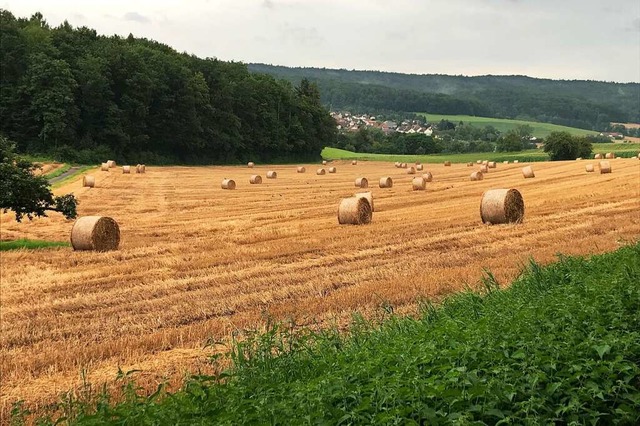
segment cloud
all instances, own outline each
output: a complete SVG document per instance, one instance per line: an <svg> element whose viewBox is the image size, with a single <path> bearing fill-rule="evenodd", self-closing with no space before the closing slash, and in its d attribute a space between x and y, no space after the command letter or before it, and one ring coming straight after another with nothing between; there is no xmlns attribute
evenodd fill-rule
<svg viewBox="0 0 640 426"><path fill-rule="evenodd" d="M145 24L151 22L151 20L145 16L136 12L127 12L123 17L124 19L128 21L132 21Z"/></svg>
<svg viewBox="0 0 640 426"><path fill-rule="evenodd" d="M275 7L275 5L273 1L271 0L263 0L262 6L268 9L273 10Z"/></svg>

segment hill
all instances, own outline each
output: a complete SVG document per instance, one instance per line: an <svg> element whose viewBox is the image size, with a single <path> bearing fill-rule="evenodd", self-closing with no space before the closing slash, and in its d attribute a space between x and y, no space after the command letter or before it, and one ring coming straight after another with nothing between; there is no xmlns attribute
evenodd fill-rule
<svg viewBox="0 0 640 426"><path fill-rule="evenodd" d="M323 93L322 101L336 109L352 108L359 109L380 109L410 111L424 111L436 114L462 114L479 115L503 118L518 118L588 129L604 129L611 121L640 122L640 84L571 80L538 79L525 76L482 76L472 77L429 74L404 74L387 72L316 68L293 68L261 64L249 64L249 71L266 73L293 81L306 77L318 83ZM416 98L421 94L438 95L450 103L460 103L459 111L443 110L436 104L426 108L410 109L410 104L406 106L394 104L393 99L398 97L397 90ZM473 104L476 111L471 113L467 109ZM370 90L375 90L377 96L371 97Z"/></svg>

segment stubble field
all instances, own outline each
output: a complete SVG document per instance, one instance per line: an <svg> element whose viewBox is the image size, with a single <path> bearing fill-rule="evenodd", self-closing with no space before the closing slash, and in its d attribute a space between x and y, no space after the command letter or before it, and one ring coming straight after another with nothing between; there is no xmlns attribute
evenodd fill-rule
<svg viewBox="0 0 640 426"><path fill-rule="evenodd" d="M503 284L514 278L530 257L544 263L553 260L556 253L583 254L607 252L640 237L640 160L612 159L613 174L586 173L583 166L591 161L533 163L537 178L524 180L520 171L525 164L499 164L479 182L469 182L470 166L424 165L435 177L425 191L411 191L411 175L387 162L360 162L357 166L336 161L337 174L315 175L316 165L308 165L306 174L296 174L295 166L217 167L148 167L145 175L123 175L118 167L107 173L95 170L96 188L81 188L81 178L55 190L56 194L72 192L80 199L79 215L111 215L120 225L122 238L120 250L106 253L74 252L69 248L2 252L0 305L1 413L6 416L13 400L23 399L32 407L50 402L85 379L94 386L114 379L119 367L123 370L139 369L138 383L151 389L164 378L177 385L185 373L207 368L206 359L213 349L204 347L208 339L224 340L237 330L260 326L268 316L278 319L295 318L298 324L344 325L355 310L372 316L384 306L400 313L413 313L420 299L434 299L476 283L486 267ZM525 199L525 223L518 225L487 226L480 223L479 200L485 189L518 188ZM57 215L17 225L10 214L1 214L1 239L26 238L67 241L73 223ZM371 225L339 226L335 212L340 199L362 190L354 188L355 177L368 177L376 208ZM238 188L233 191L219 189L223 177L235 178ZM393 189L380 189L376 184L382 175L394 178ZM249 185L249 176L260 173L264 184ZM278 179L266 180L266 170L277 170Z"/></svg>

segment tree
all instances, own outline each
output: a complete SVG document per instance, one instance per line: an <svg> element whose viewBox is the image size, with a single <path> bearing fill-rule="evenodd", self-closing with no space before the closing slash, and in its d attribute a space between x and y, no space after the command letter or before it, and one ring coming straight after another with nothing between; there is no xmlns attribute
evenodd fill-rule
<svg viewBox="0 0 640 426"><path fill-rule="evenodd" d="M0 209L6 212L10 210L14 212L19 223L25 215L29 218L47 216L46 211L54 211L62 213L68 220L77 217L76 207L77 199L71 194L60 196L55 196L51 193L47 179L42 176L35 176L33 172L37 166L16 156L14 151L15 147L5 136L0 136Z"/></svg>
<svg viewBox="0 0 640 426"><path fill-rule="evenodd" d="M587 138L581 137L575 137L567 132L552 132L545 141L544 146L544 151L548 153L552 161L561 160L572 160L578 157L590 157L592 152L592 147L591 143Z"/></svg>
<svg viewBox="0 0 640 426"><path fill-rule="evenodd" d="M520 136L514 131L510 131L506 134L497 141L497 150L501 152L506 152L521 151L523 147L522 140Z"/></svg>

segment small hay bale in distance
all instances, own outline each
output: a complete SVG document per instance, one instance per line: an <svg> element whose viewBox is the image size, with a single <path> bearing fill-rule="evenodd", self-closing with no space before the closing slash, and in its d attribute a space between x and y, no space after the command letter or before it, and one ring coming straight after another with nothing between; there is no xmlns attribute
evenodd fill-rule
<svg viewBox="0 0 640 426"><path fill-rule="evenodd" d="M90 175L85 175L83 178L83 182L82 186L84 187L88 187L93 188L95 185L95 177Z"/></svg>
<svg viewBox="0 0 640 426"><path fill-rule="evenodd" d="M100 169L101 171L105 171L107 172L109 171L109 167L108 163L101 163L101 167Z"/></svg>
<svg viewBox="0 0 640 426"><path fill-rule="evenodd" d="M355 179L355 186L359 188L367 188L368 186L368 182L367 178L363 177L360 177Z"/></svg>
<svg viewBox="0 0 640 426"><path fill-rule="evenodd" d="M365 198L369 203L371 207L372 212L374 212L375 211L373 198L372 193L373 192L361 192L363 193L358 193L354 194L354 197Z"/></svg>
<svg viewBox="0 0 640 426"><path fill-rule="evenodd" d="M423 170L423 166L422 164L418 164L417 166L416 164L416 169L417 171L421 171Z"/></svg>
<svg viewBox="0 0 640 426"><path fill-rule="evenodd" d="M349 197L341 200L338 209L338 220L339 224L344 224L361 225L370 223L372 218L372 210L369 201L364 197Z"/></svg>
<svg viewBox="0 0 640 426"><path fill-rule="evenodd" d="M522 169L522 173L525 179L526 178L534 178L535 176L532 166L527 166Z"/></svg>
<svg viewBox="0 0 640 426"><path fill-rule="evenodd" d="M267 179L276 179L277 177L277 172L275 171L268 171L266 175Z"/></svg>
<svg viewBox="0 0 640 426"><path fill-rule="evenodd" d="M612 172L612 169L609 161L600 161L599 164L599 169L601 174L610 173Z"/></svg>
<svg viewBox="0 0 640 426"><path fill-rule="evenodd" d="M122 169L123 174L130 174L130 166L126 165L128 166L123 166Z"/></svg>
<svg viewBox="0 0 640 426"><path fill-rule="evenodd" d="M247 164L248 168L254 168L255 165L254 162L248 162Z"/></svg>
<svg viewBox="0 0 640 426"><path fill-rule="evenodd" d="M408 163L401 163L400 168L402 168L406 169L408 167L407 164Z"/></svg>
<svg viewBox="0 0 640 426"><path fill-rule="evenodd" d="M140 174L144 174L146 171L146 166L143 164L138 164L136 167L136 173Z"/></svg>
<svg viewBox="0 0 640 426"><path fill-rule="evenodd" d="M379 181L379 187L382 188L392 188L393 184L392 178L390 177L381 177Z"/></svg>
<svg viewBox="0 0 640 426"><path fill-rule="evenodd" d="M516 223L521 223L524 217L524 202L521 193L515 189L491 189L484 193L481 200L480 211L481 219L483 223L495 224Z"/></svg>
<svg viewBox="0 0 640 426"><path fill-rule="evenodd" d="M394 164L396 168L400 168L401 167L401 163L399 162L395 162Z"/></svg>
<svg viewBox="0 0 640 426"><path fill-rule="evenodd" d="M322 163L322 165L327 165L327 161L325 160L323 160Z"/></svg>
<svg viewBox="0 0 640 426"><path fill-rule="evenodd" d="M426 181L423 177L419 176L412 179L412 189L415 191L421 190L425 190L426 186Z"/></svg>
<svg viewBox="0 0 640 426"><path fill-rule="evenodd" d="M301 166L300 166L298 167L297 168L297 173L304 173L306 172L306 168Z"/></svg>
<svg viewBox="0 0 640 426"><path fill-rule="evenodd" d="M594 155L594 159L601 159L603 158L602 154L598 153Z"/></svg>
<svg viewBox="0 0 640 426"><path fill-rule="evenodd" d="M234 180L226 178L225 177L222 181L221 186L222 189L233 190L236 188L236 184Z"/></svg>
<svg viewBox="0 0 640 426"><path fill-rule="evenodd" d="M483 165L488 165L489 161L488 160L484 160L480 163Z"/></svg>
<svg viewBox="0 0 640 426"><path fill-rule="evenodd" d="M471 173L470 178L471 181L479 181L483 180L483 173L478 171Z"/></svg>
<svg viewBox="0 0 640 426"><path fill-rule="evenodd" d="M507 160L503 161L503 164L509 164L509 162L510 161Z"/></svg>
<svg viewBox="0 0 640 426"><path fill-rule="evenodd" d="M406 172L408 174L414 174L416 173L416 169L412 166L408 168Z"/></svg>
<svg viewBox="0 0 640 426"><path fill-rule="evenodd" d="M451 166L451 162L449 161L445 161L444 164L444 166Z"/></svg>
<svg viewBox="0 0 640 426"><path fill-rule="evenodd" d="M326 173L325 169L323 168L319 168L318 170L317 168L316 174L319 175L325 175Z"/></svg>
<svg viewBox="0 0 640 426"><path fill-rule="evenodd" d="M260 184L262 183L262 179L260 175L252 175L250 178L250 184Z"/></svg>
<svg viewBox="0 0 640 426"><path fill-rule="evenodd" d="M578 157L577 156L576 161L581 161L582 159L582 157Z"/></svg>
<svg viewBox="0 0 640 426"><path fill-rule="evenodd" d="M586 172L594 172L594 165L592 164L586 164L585 167Z"/></svg>
<svg viewBox="0 0 640 426"><path fill-rule="evenodd" d="M497 167L497 163L494 161L490 161L492 162L488 162L487 166L489 167L487 168L495 168Z"/></svg>
<svg viewBox="0 0 640 426"><path fill-rule="evenodd" d="M514 160L513 162L514 164L518 164L519 162L519 160Z"/></svg>
<svg viewBox="0 0 640 426"><path fill-rule="evenodd" d="M483 164L479 167L479 171L482 173L488 173L488 166Z"/></svg>
<svg viewBox="0 0 640 426"><path fill-rule="evenodd" d="M428 171L422 175L426 182L432 182L433 178L433 176L431 172Z"/></svg>
<svg viewBox="0 0 640 426"><path fill-rule="evenodd" d="M108 160L107 163L109 168L115 168L116 166L116 162L113 160Z"/></svg>
<svg viewBox="0 0 640 426"><path fill-rule="evenodd" d="M357 160L352 160L351 164L353 165L357 165Z"/></svg>
<svg viewBox="0 0 640 426"><path fill-rule="evenodd" d="M328 172L331 173L336 173L337 171L336 167L329 167Z"/></svg>
<svg viewBox="0 0 640 426"><path fill-rule="evenodd" d="M71 233L71 243L74 250L85 250L104 251L115 250L118 248L120 240L120 232L119 227L116 221L110 217L98 216L85 216L77 219L72 228Z"/></svg>
<svg viewBox="0 0 640 426"><path fill-rule="evenodd" d="M476 164L482 164L482 160L478 160L477 159Z"/></svg>
<svg viewBox="0 0 640 426"><path fill-rule="evenodd" d="M472 167L473 166L473 162L468 162L467 165L467 167Z"/></svg>
<svg viewBox="0 0 640 426"><path fill-rule="evenodd" d="M615 154L610 152L605 154L605 159L615 159Z"/></svg>

